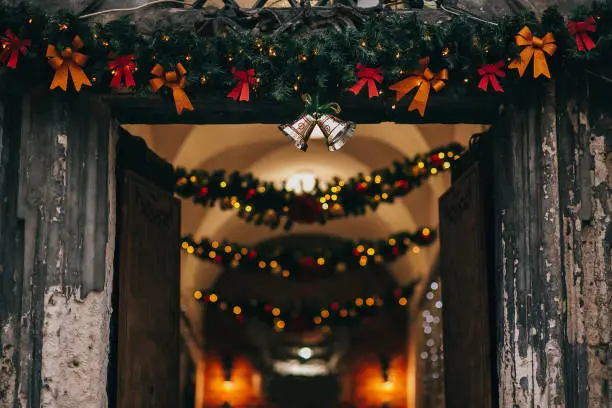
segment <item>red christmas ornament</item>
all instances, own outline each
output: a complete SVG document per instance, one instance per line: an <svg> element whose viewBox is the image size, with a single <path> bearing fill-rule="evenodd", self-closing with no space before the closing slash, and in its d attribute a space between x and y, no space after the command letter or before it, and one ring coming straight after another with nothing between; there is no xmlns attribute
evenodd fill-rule
<svg viewBox="0 0 612 408"><path fill-rule="evenodd" d="M305 195L295 196L291 204L289 212L289 218L295 222L309 224L316 222L319 215L322 211L320 204L315 201L310 195Z"/></svg>
<svg viewBox="0 0 612 408"><path fill-rule="evenodd" d="M434 166L438 166L442 164L444 160L440 157L439 153L436 153L431 157L432 163Z"/></svg>
<svg viewBox="0 0 612 408"><path fill-rule="evenodd" d="M358 96L362 89L367 83L368 87L369 98L373 98L379 95L376 83L380 84L383 80L381 68L372 68L366 67L360 63L357 64L357 78L360 80L348 90Z"/></svg>
<svg viewBox="0 0 612 408"><path fill-rule="evenodd" d="M110 83L110 87L119 89L122 85L122 81L124 80L125 88L135 87L136 85L133 74L136 70L136 65L134 62L135 56L133 55L122 56L116 57L112 54L108 56L113 59L108 62L108 68L112 71L113 77Z"/></svg>
<svg viewBox="0 0 612 408"><path fill-rule="evenodd" d="M315 264L315 262L313 258L301 258L299 261L300 265L304 267L313 267Z"/></svg>
<svg viewBox="0 0 612 408"><path fill-rule="evenodd" d="M254 197L256 194L256 190L254 189L250 189L247 191L246 198L246 199L250 199Z"/></svg>
<svg viewBox="0 0 612 408"><path fill-rule="evenodd" d="M197 195L201 198L207 195L209 190L208 189L207 187L202 187Z"/></svg>
<svg viewBox="0 0 612 408"><path fill-rule="evenodd" d="M264 306L264 310L267 312L271 312L272 310L272 306L268 304Z"/></svg>
<svg viewBox="0 0 612 408"><path fill-rule="evenodd" d="M222 261L222 257L220 255L216 255L218 256L215 256L214 261L217 263L221 263Z"/></svg>
<svg viewBox="0 0 612 408"><path fill-rule="evenodd" d="M243 315L236 315L235 318L238 322L242 322L244 318L243 319Z"/></svg>
<svg viewBox="0 0 612 408"><path fill-rule="evenodd" d="M394 256L398 256L399 254L399 249L397 247L393 247L392 249L392 253Z"/></svg>
<svg viewBox="0 0 612 408"><path fill-rule="evenodd" d="M398 188L404 189L408 189L409 187L409 183L405 180L398 180L397 182L396 180L395 186Z"/></svg>
<svg viewBox="0 0 612 408"><path fill-rule="evenodd" d="M10 29L6 29L4 37L0 37L0 44L2 48L0 55L0 62L7 65L8 68L16 69L19 55L20 53L25 55L27 49L31 44L31 40L21 40L14 35Z"/></svg>
<svg viewBox="0 0 612 408"><path fill-rule="evenodd" d="M505 66L505 61L500 61L494 64L487 64L478 69L478 73L481 77L478 87L484 91L487 91L489 83L490 83L494 90L498 92L505 92L501 86L498 81L497 77L501 78L505 77L505 73L500 69Z"/></svg>
<svg viewBox="0 0 612 408"><path fill-rule="evenodd" d="M339 304L337 302L333 302L330 306L331 310L335 311L339 309Z"/></svg>
<svg viewBox="0 0 612 408"><path fill-rule="evenodd" d="M232 67L232 73L234 78L238 83L233 89L227 96L237 101L239 100L249 102L249 90L250 86L254 84L256 80L255 73L254 69L251 69L243 71L239 71Z"/></svg>
<svg viewBox="0 0 612 408"><path fill-rule="evenodd" d="M364 192L365 191L367 187L367 183L363 182L361 183L359 183L356 187L356 191L360 192Z"/></svg>
<svg viewBox="0 0 612 408"><path fill-rule="evenodd" d="M250 259L255 259L257 256L257 252L255 250L251 250L248 255Z"/></svg>
<svg viewBox="0 0 612 408"><path fill-rule="evenodd" d="M588 33L596 31L595 19L591 16L586 19L586 20L578 22L568 21L567 26L568 30L571 35L575 36L576 46L577 44L577 50L581 52L585 51L589 51L597 45L593 42Z"/></svg>
<svg viewBox="0 0 612 408"><path fill-rule="evenodd" d="M395 298L397 298L401 296L401 290L397 289L396 288L393 292Z"/></svg>

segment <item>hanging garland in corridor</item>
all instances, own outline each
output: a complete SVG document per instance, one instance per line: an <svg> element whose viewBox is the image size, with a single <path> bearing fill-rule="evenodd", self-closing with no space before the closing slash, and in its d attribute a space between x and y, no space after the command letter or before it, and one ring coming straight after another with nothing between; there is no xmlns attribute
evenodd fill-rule
<svg viewBox="0 0 612 408"><path fill-rule="evenodd" d="M210 172L199 170L188 172L183 169L176 169L176 192L181 198L192 198L194 203L206 206L213 206L219 201L223 210L235 210L241 218L256 225L266 225L273 229L284 223L284 229L288 230L296 223L308 224L317 223L324 224L329 220L344 218L350 216L364 215L368 209L376 210L380 203L392 203L396 198L404 196L420 185L430 177L450 169L454 160L458 159L464 148L458 144L450 144L414 158L405 158L403 162L395 162L392 167L378 170L366 176L360 174L345 181L335 178L323 187L318 182L313 192L300 194L285 188L276 188L273 183L261 181L250 174L242 175L238 173L227 174L223 170Z"/></svg>
<svg viewBox="0 0 612 408"><path fill-rule="evenodd" d="M345 240L341 249L325 247L289 250L281 246L271 246L249 247L226 241L222 242L206 239L196 241L190 236L184 237L181 247L186 253L194 255L201 259L236 270L247 271L260 270L285 278L293 278L300 277L295 272L306 269L320 272L321 277L336 273L342 273L351 267L363 268L373 264L384 264L392 262L410 251L415 254L420 253L420 247L425 247L430 245L435 241L436 233L427 227L419 229L416 233L403 232L391 235L386 239L374 241L370 240Z"/></svg>
<svg viewBox="0 0 612 408"><path fill-rule="evenodd" d="M232 315L237 321L242 322L246 318L255 318L268 323L277 331L302 332L318 328L326 330L334 326L351 325L378 312L392 308L403 308L408 306L409 300L413 293L416 281L406 286L395 289L390 293L380 296L373 295L357 297L349 301L335 301L322 306L299 301L287 307L276 306L259 299L241 300L224 298L213 290L196 290L193 294L194 299L205 304L209 307L215 307L219 310Z"/></svg>
<svg viewBox="0 0 612 408"><path fill-rule="evenodd" d="M416 17L418 13L376 13L364 16L364 23L357 28L312 30L305 35L296 35L290 30L278 30L257 36L248 31L228 30L226 35L200 35L192 24L170 25L162 21L152 35L144 36L128 18L116 20L102 26L71 14L47 15L37 7L20 4L3 5L0 12L2 83L22 88L26 82L46 81L51 89L79 92L90 87L106 92L121 88L132 90L138 94L162 93L173 99L178 114L194 109L189 96L201 91L220 94L244 103L267 97L283 101L305 93L320 94L326 89L330 95L345 91L374 99L388 89L396 93L396 102L408 94L409 110L424 115L428 100L441 92L458 99L482 92L503 92L517 88L517 99L523 99L538 78L569 78L602 67L608 67L612 61L612 0L595 2L590 7L578 6L567 20L553 7L543 10L541 20L530 14L504 17L492 22L475 21L467 16L456 16L445 24L427 24Z"/></svg>

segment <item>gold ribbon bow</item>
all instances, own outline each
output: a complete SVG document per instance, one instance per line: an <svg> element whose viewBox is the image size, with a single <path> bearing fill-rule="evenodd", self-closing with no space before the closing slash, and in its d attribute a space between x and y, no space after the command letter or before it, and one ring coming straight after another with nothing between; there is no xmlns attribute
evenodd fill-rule
<svg viewBox="0 0 612 408"><path fill-rule="evenodd" d="M552 33L547 33L544 37L540 38L534 36L529 28L525 25L515 37L516 44L520 47L525 47L520 53L519 57L511 62L508 66L509 69L518 69L520 78L523 76L532 58L534 62L534 79L541 75L551 78L546 59L545 53L551 56L555 53L557 47L554 43L555 39Z"/></svg>
<svg viewBox="0 0 612 408"><path fill-rule="evenodd" d="M49 64L56 71L49 89L53 90L58 87L65 91L67 90L69 76L71 76L76 90L78 93L83 85L90 86L92 85L82 68L86 64L88 57L83 54L78 52L84 45L79 36L75 36L72 42L72 47L66 47L60 54L54 45L48 45L46 56L49 60Z"/></svg>
<svg viewBox="0 0 612 408"><path fill-rule="evenodd" d="M435 74L428 68L429 62L429 57L419 60L422 70L413 72L411 76L392 85L389 89L397 92L396 97L397 102L413 89L418 87L417 91L407 111L418 110L423 118L431 87L438 93L445 85L444 81L448 80L448 69L443 69Z"/></svg>
<svg viewBox="0 0 612 408"><path fill-rule="evenodd" d="M171 71L165 72L163 67L159 64L155 64L151 72L156 77L149 80L152 87L156 93L161 87L165 86L169 87L172 91L177 112L180 116L184 109L193 111L194 109L187 94L183 90L186 84L186 77L187 71L180 62L176 66L176 71Z"/></svg>

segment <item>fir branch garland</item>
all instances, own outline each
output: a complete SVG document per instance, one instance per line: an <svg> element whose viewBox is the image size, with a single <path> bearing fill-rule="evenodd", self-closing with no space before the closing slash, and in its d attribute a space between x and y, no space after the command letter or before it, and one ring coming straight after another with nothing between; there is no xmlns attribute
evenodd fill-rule
<svg viewBox="0 0 612 408"><path fill-rule="evenodd" d="M431 57L430 67L435 73L444 67L451 71L444 94L451 97L460 98L483 92L477 88L480 66L516 58L519 51L513 38L526 24L537 37L549 32L555 36L558 52L548 60L553 77L568 78L588 70L596 72L612 64L612 0L580 6L568 18L578 20L594 15L598 30L590 35L598 46L589 52L577 52L575 38L568 34L564 17L554 8L546 9L540 21L532 14L499 18L497 25L481 24L465 17L456 17L447 24L427 25L417 19L416 14L381 13L367 17L363 25L338 32L332 28L295 35L287 30L255 37L244 32L230 32L224 36L206 36L198 34L194 26L184 25L170 27L166 23L150 34L139 33L129 18L117 20L103 26L90 24L70 14L47 15L36 7L24 4L3 6L0 10L0 34L9 28L18 38L31 40L32 44L16 69L1 68L1 83L15 87L34 81L50 83L53 73L47 64L45 53L48 45L52 44L61 52L78 35L84 42L83 53L89 57L84 71L93 83L93 90L108 92L112 75L107 66L109 54L120 55L134 54L137 68L135 94L151 94L148 84L151 69L158 63L169 71L181 62L188 72L186 93L208 93L227 94L232 85L231 68L242 69L254 68L259 79L253 99L271 97L277 99L298 98L300 93L325 94L334 98L354 83L356 66L358 62L382 68L385 85L393 84L410 71L419 68L418 59ZM521 78L512 70L504 80L505 95L532 93L534 84L542 83L545 79Z"/></svg>
<svg viewBox="0 0 612 408"><path fill-rule="evenodd" d="M193 292L194 299L218 310L233 315L238 322L243 322L245 318L254 318L263 322L267 322L277 331L301 332L318 328L327 329L336 326L342 326L354 324L366 317L371 316L383 310L407 307L409 300L413 293L416 281L408 285L381 296L371 295L358 297L349 301L335 301L323 306L301 301L297 304L282 306L275 306L263 300L257 299L226 299L213 290L197 290Z"/></svg>
<svg viewBox="0 0 612 408"><path fill-rule="evenodd" d="M223 210L235 210L241 218L257 225L267 225L274 229L284 222L284 229L289 230L295 222L302 223L325 223L329 220L365 214L369 208L374 210L382 203L392 203L396 198L404 196L432 176L450 169L454 160L460 157L465 148L458 144L449 144L413 158L405 158L403 162L395 162L392 167L378 170L367 176L360 174L345 181L336 178L322 187L318 181L312 193L297 194L283 187L278 189L273 183L261 181L250 174L242 175L238 173L227 174L222 170L212 172L197 170L189 172L183 169L176 169L176 193L183 198L192 198L194 203L206 206L213 206L219 201Z"/></svg>
<svg viewBox="0 0 612 408"><path fill-rule="evenodd" d="M279 246L272 246L266 245L254 247L250 247L227 241L220 241L205 239L195 241L190 235L183 238L181 247L186 253L195 255L201 259L236 270L245 271L259 270L285 278L299 278L298 271L308 268L317 271L317 276L326 277L335 273L343 273L350 267L364 268L372 264L385 264L396 260L410 251L415 254L420 252L420 247L430 246L435 240L436 232L426 226L415 232L402 232L391 235L388 238L374 241L370 240L345 240L340 248L321 247L317 248L304 248L292 250Z"/></svg>

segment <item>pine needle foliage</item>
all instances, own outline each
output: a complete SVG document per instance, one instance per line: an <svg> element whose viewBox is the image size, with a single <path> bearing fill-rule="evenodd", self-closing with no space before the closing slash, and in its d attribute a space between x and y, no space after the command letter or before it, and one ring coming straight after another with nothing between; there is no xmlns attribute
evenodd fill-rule
<svg viewBox="0 0 612 408"><path fill-rule="evenodd" d="M566 19L554 8L547 9L539 20L532 14L500 18L495 25L483 23L464 17L457 17L447 24L428 24L418 19L417 14L381 13L369 16L360 28L346 28L339 31L332 27L299 35L287 32L254 36L247 32L235 32L222 36L201 36L190 26L171 27L161 24L151 35L140 34L129 17L114 21L104 26L92 25L76 16L64 13L51 16L32 6L23 4L4 7L0 10L0 35L10 28L19 38L32 40L32 44L25 56L20 56L18 70L0 67L0 83L9 86L37 81L51 81L53 71L47 64L45 53L49 43L61 51L78 35L86 43L82 51L89 57L85 71L94 82L93 91L108 92L112 74L107 65L110 55L135 55L138 70L135 74L137 86L134 92L142 94L150 93L149 82L151 68L158 63L170 71L180 62L188 71L187 94L227 94L236 84L230 69L243 70L253 68L259 80L253 91L252 99L271 98L281 101L307 93L333 98L355 83L357 62L369 67L382 67L384 82L379 89L384 90L417 68L419 59L430 56L430 67L435 73L443 68L449 69L450 77L443 92L447 97L460 98L483 92L476 87L479 80L478 69L485 64L508 61L518 56L519 50L514 41L515 35L526 24L537 37L552 31L558 46L557 53L547 59L553 77L566 78L586 69L594 71L605 70L612 63L612 0L580 6L568 18L579 22L590 16L596 17L597 32L589 34L598 46L589 52L578 52L574 38L567 32ZM501 81L507 94L526 92L547 79L520 78L514 70Z"/></svg>

